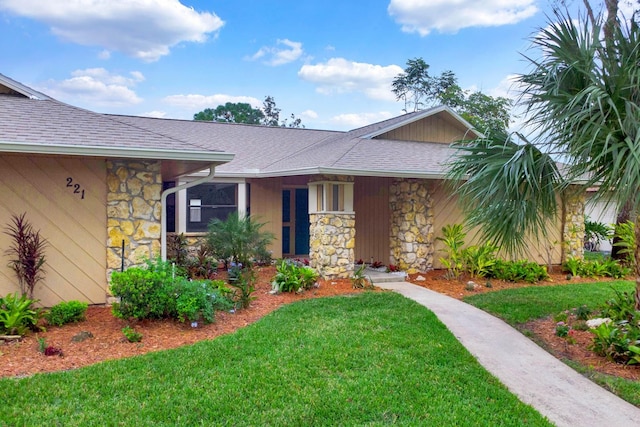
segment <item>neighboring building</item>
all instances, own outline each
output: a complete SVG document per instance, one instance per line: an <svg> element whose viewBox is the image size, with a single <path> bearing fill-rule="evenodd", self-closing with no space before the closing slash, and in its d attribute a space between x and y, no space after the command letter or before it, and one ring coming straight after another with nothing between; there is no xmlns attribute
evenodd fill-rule
<svg viewBox="0 0 640 427"><path fill-rule="evenodd" d="M258 217L276 237L271 249L274 259L286 256L309 256L312 265L325 277L349 277L357 260L379 261L419 272L438 267L442 246L436 239L444 225L463 221L462 214L445 186L446 162L453 153L449 143L479 136L467 122L445 106L408 114L351 131L343 132L98 114L63 104L0 75L0 189L9 196L0 201L0 224L6 224L12 215L27 211L27 216L49 241L47 279L42 289L35 291L46 305L71 298L104 303L109 272L120 267L122 242L125 242L125 266L136 264L143 257L160 252L162 239L161 218L166 222L165 231L201 236L210 218L224 218L232 210ZM563 250L574 254L581 235L567 232L566 221L582 217L581 201L563 208L564 216L558 219L548 245L530 245L527 256L541 263L560 263ZM11 272L0 264L0 295L16 289ZM7 236L1 235L0 248L8 246ZM175 199L169 194L182 186Z"/></svg>

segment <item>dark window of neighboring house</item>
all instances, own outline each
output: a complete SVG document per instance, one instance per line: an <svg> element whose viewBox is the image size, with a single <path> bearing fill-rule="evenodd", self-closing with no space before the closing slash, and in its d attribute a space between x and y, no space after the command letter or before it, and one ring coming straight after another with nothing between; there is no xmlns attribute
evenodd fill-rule
<svg viewBox="0 0 640 427"><path fill-rule="evenodd" d="M175 193L168 196L166 202L166 232L175 232ZM169 188L175 187L176 183L174 182L163 182L163 191Z"/></svg>
<svg viewBox="0 0 640 427"><path fill-rule="evenodd" d="M217 218L224 221L230 213L237 212L237 184L233 183L208 183L192 187L187 189L187 232L206 232L208 224L212 219Z"/></svg>

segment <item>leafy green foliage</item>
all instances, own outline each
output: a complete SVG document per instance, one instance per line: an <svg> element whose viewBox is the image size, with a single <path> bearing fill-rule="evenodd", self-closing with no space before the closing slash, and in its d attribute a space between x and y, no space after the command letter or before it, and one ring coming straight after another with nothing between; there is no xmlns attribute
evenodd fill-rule
<svg viewBox="0 0 640 427"><path fill-rule="evenodd" d="M227 219L223 221L217 218L211 221L208 227L207 240L209 246L217 258L229 262L248 267L255 261L268 261L270 257L267 247L274 238L273 233L262 231L262 228L265 224L256 221L248 216L242 216L235 212L229 215Z"/></svg>
<svg viewBox="0 0 640 427"><path fill-rule="evenodd" d="M310 289L315 283L319 275L311 268L303 265L299 265L294 261L287 259L283 259L276 265L276 274L272 281L272 287L275 292L297 292L303 289L303 290Z"/></svg>
<svg viewBox="0 0 640 427"><path fill-rule="evenodd" d="M464 267L464 260L463 251L464 239L466 235L461 224L451 224L442 227L442 237L437 237L437 240L442 241L446 247L447 258L440 258L440 261L447 270L447 275L451 278L459 279Z"/></svg>
<svg viewBox="0 0 640 427"><path fill-rule="evenodd" d="M371 284L365 275L364 271L367 265L363 264L355 270L351 278L352 284L353 289L364 289L373 288L373 284Z"/></svg>
<svg viewBox="0 0 640 427"><path fill-rule="evenodd" d="M206 280L202 281L194 281L183 279L176 283L176 314L179 321L184 322L188 321L195 322L202 320L206 323L214 322L215 310L226 310L234 307L229 294L220 288L220 281L214 282Z"/></svg>
<svg viewBox="0 0 640 427"><path fill-rule="evenodd" d="M496 253L498 248L490 244L485 244L483 245L473 245L462 250L462 255L464 262L465 270L472 278L479 277L483 278L491 275L492 269L496 261Z"/></svg>
<svg viewBox="0 0 640 427"><path fill-rule="evenodd" d="M143 334L137 331L133 328L131 326L127 325L122 330L123 335L124 335L129 342L139 342L143 339Z"/></svg>
<svg viewBox="0 0 640 427"><path fill-rule="evenodd" d="M120 302L114 304L112 309L115 316L126 319L173 318L183 321L197 321L202 319L206 322L213 322L215 310L227 309L232 305L230 291L221 281L198 280L189 280L169 263L158 260L154 262L148 262L146 268L136 267L129 268L123 272L113 272L111 283L111 291L113 295L120 298Z"/></svg>
<svg viewBox="0 0 640 427"><path fill-rule="evenodd" d="M85 320L85 316L89 303L71 300L73 301L61 302L53 306L49 310L44 316L48 323L49 324L55 326L61 326L68 323L81 321Z"/></svg>
<svg viewBox="0 0 640 427"><path fill-rule="evenodd" d="M260 124L264 117L263 113L259 108L254 108L248 103L236 103L228 102L223 105L219 105L215 109L207 108L193 115L195 121L211 121L231 123Z"/></svg>
<svg viewBox="0 0 640 427"><path fill-rule="evenodd" d="M35 286L38 282L44 279L45 271L44 272L45 256L44 251L48 244L47 240L41 236L39 230L34 230L33 226L26 218L26 213L12 216L12 222L8 224L4 233L10 237L12 241L11 246L5 252L11 259L8 265L15 273L18 279L21 292L33 299Z"/></svg>
<svg viewBox="0 0 640 427"><path fill-rule="evenodd" d="M252 268L243 268L235 267L229 271L229 284L235 288L234 300L237 308L248 308L252 300L256 299L252 295L255 291L256 275Z"/></svg>
<svg viewBox="0 0 640 427"><path fill-rule="evenodd" d="M601 241L605 240L609 240L612 236L612 231L610 227L602 222L592 221L586 215L584 222L585 228L584 232L585 234L585 249L593 251L597 249Z"/></svg>
<svg viewBox="0 0 640 427"><path fill-rule="evenodd" d="M631 273L630 269L622 265L615 260L608 258L601 262L596 260L590 261L584 261L575 257L569 257L562 265L563 271L569 273L573 276L588 277L602 277L623 278L627 276Z"/></svg>
<svg viewBox="0 0 640 427"><path fill-rule="evenodd" d="M628 221L616 224L614 232L614 236L617 237L614 244L618 249L618 253L624 256L625 264L631 267L635 266L635 254L637 242L636 243L635 228L635 224L631 221Z"/></svg>
<svg viewBox="0 0 640 427"><path fill-rule="evenodd" d="M549 276L546 267L538 264L537 263L524 260L514 261L506 261L497 259L491 269L490 277L500 280L513 282L524 281L531 283L535 283L539 281L547 279Z"/></svg>
<svg viewBox="0 0 640 427"><path fill-rule="evenodd" d="M38 301L30 299L23 293L19 298L17 292L13 294L7 294L4 298L0 298L0 332L12 335L23 335L29 330L35 328L40 316L40 311L31 307Z"/></svg>
<svg viewBox="0 0 640 427"><path fill-rule="evenodd" d="M138 267L133 267L121 272L112 272L110 292L121 300L113 305L112 309L115 316L126 319L130 318L139 319L170 317L170 314L175 312L175 281L181 276L174 274L174 267L167 262L158 261L154 262L149 261L146 268Z"/></svg>

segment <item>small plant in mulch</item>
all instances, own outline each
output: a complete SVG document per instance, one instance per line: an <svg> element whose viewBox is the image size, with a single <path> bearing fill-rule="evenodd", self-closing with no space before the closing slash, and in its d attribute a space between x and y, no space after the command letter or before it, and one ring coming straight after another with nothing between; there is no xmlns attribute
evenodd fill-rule
<svg viewBox="0 0 640 427"><path fill-rule="evenodd" d="M130 326L125 326L122 330L122 332L127 340L130 342L139 342L141 341L143 337L142 333L136 331L135 329Z"/></svg>
<svg viewBox="0 0 640 427"><path fill-rule="evenodd" d="M64 355L62 349L54 346L48 345L47 346L46 339L44 338L39 338L38 341L38 351L45 355L46 356L58 356L62 357Z"/></svg>

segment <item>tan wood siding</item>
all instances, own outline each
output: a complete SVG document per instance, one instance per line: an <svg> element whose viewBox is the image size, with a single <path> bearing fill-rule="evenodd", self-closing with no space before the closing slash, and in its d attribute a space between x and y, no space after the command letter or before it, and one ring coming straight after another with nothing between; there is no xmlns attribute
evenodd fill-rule
<svg viewBox="0 0 640 427"><path fill-rule="evenodd" d="M262 230L271 232L275 235L275 239L270 246L269 250L272 251L272 259L282 258L282 178L248 179L251 186L250 204L251 214L252 217L257 217L260 222L266 223Z"/></svg>
<svg viewBox="0 0 640 427"><path fill-rule="evenodd" d="M63 300L79 300L91 303L104 303L107 288L105 268L106 262L106 168L103 160L41 157L33 156L3 155L0 160L0 225L4 228L11 220L11 215L26 212L27 218L50 244L46 249L46 279L36 286L35 295L47 307ZM0 294L17 291L18 285L14 273L6 266L7 256L0 264ZM10 237L0 233L0 247L3 251L11 244ZM79 193L73 194L76 183L79 191L84 190L84 200ZM70 187L66 186L68 177L73 180Z"/></svg>
<svg viewBox="0 0 640 427"><path fill-rule="evenodd" d="M380 261L385 264L389 264L390 252L389 246L390 222L389 189L391 178L371 177L356 177L354 184L354 207L356 223L356 234L355 261L361 259L367 262L371 260Z"/></svg>
<svg viewBox="0 0 640 427"><path fill-rule="evenodd" d="M436 142L449 144L470 136L466 134L467 129L458 122L446 115L442 114L428 117L387 132L375 138L384 139L411 141L432 142Z"/></svg>
<svg viewBox="0 0 640 427"><path fill-rule="evenodd" d="M463 223L464 217L455 197L451 197L446 185L440 181L435 181L432 187L433 195L434 227L434 233L435 237L442 237L442 226L458 223ZM538 242L534 236L529 239L529 244L522 255L517 259L526 259L542 264L561 264L561 232L562 228L560 218L548 227L549 236L548 243L544 242ZM443 268L439 259L445 256L445 247L442 242L435 240L434 268ZM482 244L487 242L480 241L479 234L477 229L467 230L467 236L465 240L465 247L476 244Z"/></svg>

